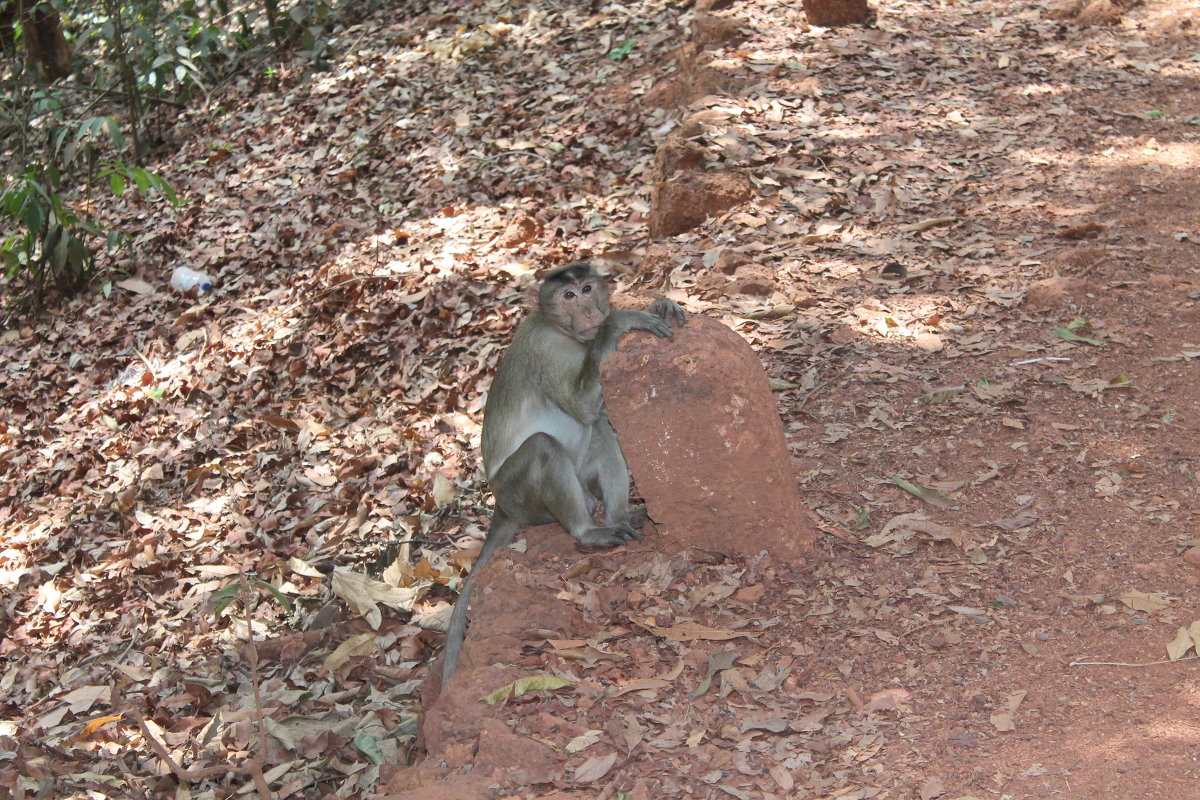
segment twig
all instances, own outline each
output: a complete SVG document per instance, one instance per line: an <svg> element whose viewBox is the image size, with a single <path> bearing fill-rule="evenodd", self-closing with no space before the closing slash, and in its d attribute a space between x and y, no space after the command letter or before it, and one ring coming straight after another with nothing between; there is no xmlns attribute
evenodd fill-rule
<svg viewBox="0 0 1200 800"><path fill-rule="evenodd" d="M144 737L159 758L169 767L171 771L181 783L185 783L200 780L220 774L241 772L242 768L226 765L221 765L200 769L185 769L174 760L165 746L151 730L141 715L127 711L134 718Z"/></svg>
<svg viewBox="0 0 1200 800"><path fill-rule="evenodd" d="M249 582L244 574L241 577L241 592L245 617L247 641L245 649L250 669L250 677L255 700L254 717L259 738L259 751L250 762L250 768L253 780L262 800L272 800L272 794L263 774L264 761L267 753L267 737L258 671L258 653L253 633L252 618L252 608Z"/></svg>
<svg viewBox="0 0 1200 800"><path fill-rule="evenodd" d="M823 532L847 543L852 543L847 534L837 527L822 520L813 520L814 526Z"/></svg>
<svg viewBox="0 0 1200 800"><path fill-rule="evenodd" d="M552 165L553 161L548 157L529 149L512 149L500 151L492 156L469 156L481 163L491 163L506 155L531 156L538 158L548 165Z"/></svg>
<svg viewBox="0 0 1200 800"><path fill-rule="evenodd" d="M1195 655L1177 659L1141 663L1119 662L1103 662L1071 661L1068 666L1107 666L1130 667L1148 667L1169 664L1171 664L1200 659L1200 655Z"/></svg>

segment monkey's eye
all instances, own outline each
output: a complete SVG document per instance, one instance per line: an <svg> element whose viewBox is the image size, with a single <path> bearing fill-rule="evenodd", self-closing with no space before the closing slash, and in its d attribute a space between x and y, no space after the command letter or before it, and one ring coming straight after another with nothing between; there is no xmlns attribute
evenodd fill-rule
<svg viewBox="0 0 1200 800"><path fill-rule="evenodd" d="M580 291L584 294L588 294L592 291L592 287L590 284L586 284L581 287Z"/></svg>
<svg viewBox="0 0 1200 800"><path fill-rule="evenodd" d="M577 296L573 290L567 290L563 292L563 297L566 299L573 299Z"/></svg>

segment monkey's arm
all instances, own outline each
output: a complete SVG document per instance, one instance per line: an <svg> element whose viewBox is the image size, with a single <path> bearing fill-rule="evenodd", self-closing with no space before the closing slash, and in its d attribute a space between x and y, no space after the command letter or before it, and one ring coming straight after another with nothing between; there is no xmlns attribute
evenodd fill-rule
<svg viewBox="0 0 1200 800"><path fill-rule="evenodd" d="M671 326L664 318L648 312L625 309L610 312L596 337L587 348L586 352L570 380L553 393L561 408L585 424L592 424L599 416L603 402L600 381L600 366L603 360L614 352L622 336L633 330L646 330L661 338L672 336Z"/></svg>
<svg viewBox="0 0 1200 800"><path fill-rule="evenodd" d="M600 363L615 351L620 340L626 334L635 330L645 330L661 338L669 338L673 332L668 320L656 313L624 309L614 311L610 313L588 352L581 374L581 381L593 379L598 383Z"/></svg>
<svg viewBox="0 0 1200 800"><path fill-rule="evenodd" d="M582 424L591 425L599 418L603 403L600 381L600 363L614 351L621 337L632 330L645 330L665 339L673 334L670 324L660 316L645 311L617 310L608 314L597 335L589 344L577 343L565 336L558 340L558 346L543 348L536 353L536 380L545 394L553 403Z"/></svg>

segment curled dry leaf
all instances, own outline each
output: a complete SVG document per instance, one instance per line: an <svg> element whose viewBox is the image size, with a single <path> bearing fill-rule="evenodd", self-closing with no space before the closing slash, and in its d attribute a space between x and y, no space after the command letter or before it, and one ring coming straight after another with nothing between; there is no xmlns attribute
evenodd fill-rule
<svg viewBox="0 0 1200 800"><path fill-rule="evenodd" d="M1006 699L1000 712L991 715L990 721L997 730L1003 732L1010 732L1015 730L1014 715L1026 696L1026 691L1022 690L1011 694Z"/></svg>
<svg viewBox="0 0 1200 800"><path fill-rule="evenodd" d="M1197 654L1200 654L1200 621L1195 621L1186 628L1179 628L1176 638L1166 645L1168 656L1171 661L1175 661L1181 658L1194 648Z"/></svg>
<svg viewBox="0 0 1200 800"><path fill-rule="evenodd" d="M414 603L425 591L425 585L402 588L391 586L358 573L344 571L334 573L332 580L332 590L349 605L353 611L363 617L373 629L378 629L383 617L376 603L382 603L402 611L411 611Z"/></svg>

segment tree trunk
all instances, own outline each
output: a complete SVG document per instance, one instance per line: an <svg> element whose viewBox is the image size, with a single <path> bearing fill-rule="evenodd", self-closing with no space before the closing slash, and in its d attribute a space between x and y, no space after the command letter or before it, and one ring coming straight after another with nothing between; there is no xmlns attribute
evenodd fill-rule
<svg viewBox="0 0 1200 800"><path fill-rule="evenodd" d="M36 68L41 79L48 82L68 75L71 70L71 49L65 37L60 16L48 3L35 0L19 0L18 13L22 29L22 42L25 48L28 63Z"/></svg>
<svg viewBox="0 0 1200 800"><path fill-rule="evenodd" d="M871 14L866 0L803 0L803 8L810 24L821 27L836 27L854 24L866 24L870 20Z"/></svg>

